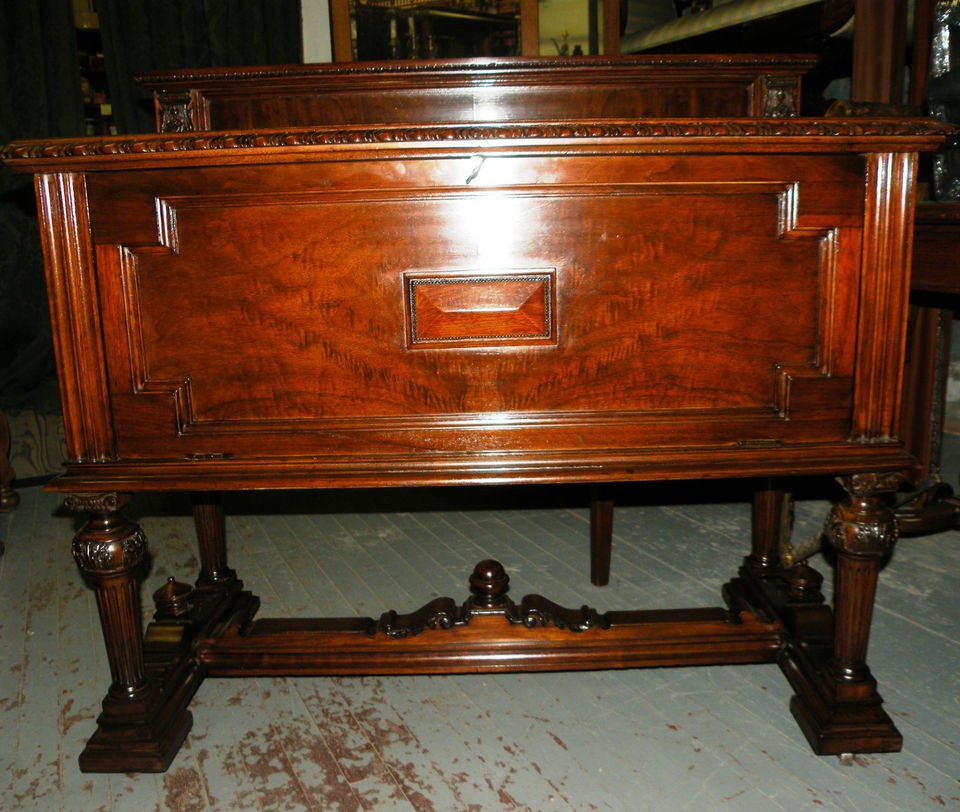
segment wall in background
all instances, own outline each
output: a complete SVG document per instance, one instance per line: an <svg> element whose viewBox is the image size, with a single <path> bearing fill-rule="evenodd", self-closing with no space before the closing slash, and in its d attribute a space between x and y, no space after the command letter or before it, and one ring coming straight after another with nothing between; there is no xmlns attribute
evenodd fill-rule
<svg viewBox="0 0 960 812"><path fill-rule="evenodd" d="M332 58L331 35L328 0L301 0L301 12L303 39L303 58L305 63L330 62Z"/></svg>

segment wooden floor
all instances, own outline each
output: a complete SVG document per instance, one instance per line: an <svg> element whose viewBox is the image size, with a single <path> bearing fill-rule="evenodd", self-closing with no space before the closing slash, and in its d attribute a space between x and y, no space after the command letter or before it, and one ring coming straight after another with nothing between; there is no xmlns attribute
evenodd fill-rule
<svg viewBox="0 0 960 812"><path fill-rule="evenodd" d="M58 498L35 487L23 487L18 511L0 516L0 536L7 545L0 566L0 805L3 810L419 810L899 810L960 809L960 532L902 541L881 579L870 659L889 711L905 735L902 754L856 756L851 764L812 755L788 711L789 687L775 666L458 677L208 680L193 703L194 729L169 772L162 775L83 775L75 765L109 680L93 600L68 555L73 519L58 512ZM740 491L704 493L714 504L685 504L690 494L677 486L657 493L640 487L616 514L613 582L603 590L588 585L585 498L577 489L334 494L258 494L228 501L231 563L263 601L263 614L377 614L388 608L409 612L437 594L465 598L467 574L480 558L495 556L509 569L515 599L532 590L568 606L590 605L598 609L720 605L719 590L747 550L749 515ZM172 573L186 579L197 566L186 502L154 497L133 504L151 543L153 562L143 590L147 596ZM816 531L826 507L815 491L798 505L798 536ZM951 437L949 478L956 483L960 443Z"/></svg>

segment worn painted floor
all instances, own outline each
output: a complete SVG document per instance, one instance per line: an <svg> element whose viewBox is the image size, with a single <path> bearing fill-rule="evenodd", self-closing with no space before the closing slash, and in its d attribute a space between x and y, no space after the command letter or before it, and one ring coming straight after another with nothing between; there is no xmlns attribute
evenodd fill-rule
<svg viewBox="0 0 960 812"><path fill-rule="evenodd" d="M8 550L0 562L0 796L1 810L427 810L899 810L960 809L960 531L902 541L881 579L870 659L887 706L906 738L902 754L858 756L851 765L812 755L788 711L789 687L775 666L455 677L208 680L193 703L194 729L169 772L162 775L83 775L75 764L109 680L91 591L85 587L68 553L74 519L58 511L59 497L26 486L17 512L0 516L0 535ZM642 487L633 503L616 511L613 583L602 590L588 585L585 499L578 489L394 493L249 495L228 502L231 563L263 601L263 614L378 614L389 607L408 612L436 595L467 596L466 577L477 560L492 555L507 565L515 598L533 590L568 606L591 605L599 609L720 605L719 590L746 552L750 516L738 490L711 504L688 504L690 492L647 493ZM143 591L149 595L170 573L185 579L197 568L187 503L153 496L133 504L151 543L153 563ZM798 506L799 535L817 528L825 508L815 493ZM948 476L955 483L960 442L951 437Z"/></svg>

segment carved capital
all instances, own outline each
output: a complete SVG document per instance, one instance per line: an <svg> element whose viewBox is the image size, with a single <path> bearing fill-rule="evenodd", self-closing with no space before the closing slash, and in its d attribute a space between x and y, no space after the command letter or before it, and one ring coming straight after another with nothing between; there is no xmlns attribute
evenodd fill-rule
<svg viewBox="0 0 960 812"><path fill-rule="evenodd" d="M838 552L865 557L883 557L890 553L898 537L898 529L895 514L881 498L882 493L895 491L902 477L895 473L861 474L840 478L840 482L848 492L848 498L833 508L825 524L825 536Z"/></svg>
<svg viewBox="0 0 960 812"><path fill-rule="evenodd" d="M113 513L119 511L130 499L129 494L110 492L94 494L69 494L64 499L64 507L71 512L84 513Z"/></svg>
<svg viewBox="0 0 960 812"><path fill-rule="evenodd" d="M883 493L896 492L903 480L903 475L898 472L886 472L882 473L863 473L840 477L837 480L847 492L859 497L877 495Z"/></svg>
<svg viewBox="0 0 960 812"><path fill-rule="evenodd" d="M131 570L141 563L146 553L146 538L138 526L129 523L129 533L116 537L108 537L100 535L86 535L82 529L74 539L72 549L74 558L81 570L85 572L103 575Z"/></svg>
<svg viewBox="0 0 960 812"><path fill-rule="evenodd" d="M105 493L89 495L71 495L65 498L65 505L69 510L89 512L90 518L77 533L73 541L72 551L74 558L81 570L87 573L105 575L128 571L139 565L146 554L146 539L138 525L125 517L120 510L130 497L126 494Z"/></svg>

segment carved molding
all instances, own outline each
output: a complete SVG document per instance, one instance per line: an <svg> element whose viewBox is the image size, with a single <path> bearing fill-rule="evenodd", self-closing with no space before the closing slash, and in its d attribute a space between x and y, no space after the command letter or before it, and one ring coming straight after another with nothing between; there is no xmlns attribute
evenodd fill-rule
<svg viewBox="0 0 960 812"><path fill-rule="evenodd" d="M539 124L502 124L411 126L379 126L271 131L147 135L93 139L14 142L4 147L0 155L4 161L195 152L224 150L337 145L449 143L483 141L579 139L794 137L842 138L861 137L940 137L954 133L955 128L925 119L842 120L838 119L771 119L687 120L593 121Z"/></svg>

